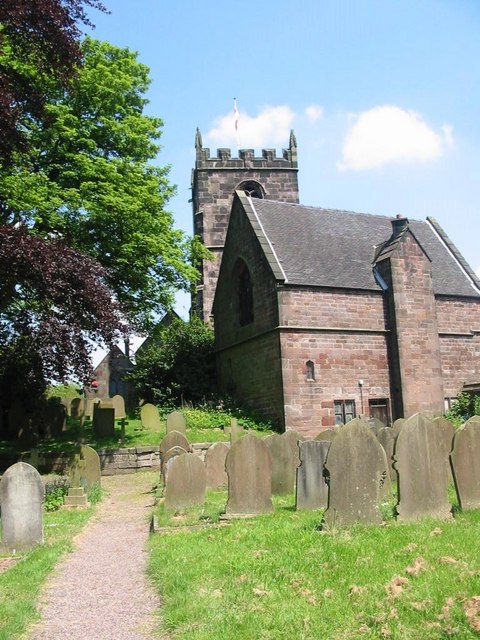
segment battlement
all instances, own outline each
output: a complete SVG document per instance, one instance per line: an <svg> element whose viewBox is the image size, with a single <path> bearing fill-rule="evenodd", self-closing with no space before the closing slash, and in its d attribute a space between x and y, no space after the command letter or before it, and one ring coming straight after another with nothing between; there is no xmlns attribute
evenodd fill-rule
<svg viewBox="0 0 480 640"><path fill-rule="evenodd" d="M294 133L291 131L290 136L289 147L282 150L282 157L277 157L275 148L262 149L261 156L255 156L255 149L240 149L238 152L238 157L232 157L232 150L229 148L217 148L217 156L211 157L209 148L203 148L201 136L199 129L197 129L195 144L196 154L196 169L283 169L297 169L298 165L297 156L297 146Z"/></svg>

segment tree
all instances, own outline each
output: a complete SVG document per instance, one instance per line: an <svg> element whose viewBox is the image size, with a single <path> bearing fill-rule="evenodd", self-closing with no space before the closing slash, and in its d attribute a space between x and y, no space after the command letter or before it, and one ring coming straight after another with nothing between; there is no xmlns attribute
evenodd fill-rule
<svg viewBox="0 0 480 640"><path fill-rule="evenodd" d="M194 315L188 323L178 318L168 326L158 325L156 330L152 335L147 346L137 352L137 360L135 370L128 376L133 382L139 395L146 400L154 403L179 405L184 402L197 404L211 397L216 392L215 377L215 362L213 350L214 337L212 330Z"/></svg>
<svg viewBox="0 0 480 640"><path fill-rule="evenodd" d="M63 380L73 373L85 382L91 375L89 356L93 341L105 340L111 343L124 326L118 305L113 302L111 292L105 283L105 272L97 262L65 245L63 241L48 241L33 235L25 227L2 226L0 230L0 271L3 275L0 284L0 384L3 405L8 406L18 397L25 405L28 398L33 404L44 390L49 379Z"/></svg>
<svg viewBox="0 0 480 640"><path fill-rule="evenodd" d="M4 163L10 160L12 152L25 141L20 123L24 118L41 119L47 94L46 89L54 82L67 89L76 68L81 61L80 36L79 24L91 25L84 8L88 6L106 11L99 0L2 0L0 8L0 162Z"/></svg>
<svg viewBox="0 0 480 640"><path fill-rule="evenodd" d="M173 226L173 215L164 208L175 189L168 183L168 168L151 165L158 152L162 120L142 113L147 102L144 95L149 83L148 68L137 60L136 53L87 38L82 46L84 64L72 81L71 90L58 92L44 107L48 126L33 122L26 123L29 151L17 155L14 168L0 177L0 223L9 224L20 221L27 225L33 233L42 237L60 237L71 247L88 253L106 268L106 280L129 319L144 328L149 326L154 315L162 312L172 304L174 293L178 288L188 288L198 274L189 261L191 250L190 241Z"/></svg>

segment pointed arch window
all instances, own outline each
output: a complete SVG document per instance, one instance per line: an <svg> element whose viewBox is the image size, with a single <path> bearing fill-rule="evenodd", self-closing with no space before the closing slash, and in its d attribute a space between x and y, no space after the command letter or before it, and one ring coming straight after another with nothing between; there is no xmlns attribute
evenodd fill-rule
<svg viewBox="0 0 480 640"><path fill-rule="evenodd" d="M253 294L253 287L250 272L245 262L240 258L235 265L234 276L236 295L236 302L238 322L240 326L245 326L252 323L254 319Z"/></svg>

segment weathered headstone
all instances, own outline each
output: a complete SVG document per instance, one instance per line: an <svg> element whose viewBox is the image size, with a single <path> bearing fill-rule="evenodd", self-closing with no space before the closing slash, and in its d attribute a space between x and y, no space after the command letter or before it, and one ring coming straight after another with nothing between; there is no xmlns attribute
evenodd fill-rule
<svg viewBox="0 0 480 640"><path fill-rule="evenodd" d="M270 452L265 442L255 436L248 434L232 445L226 459L226 469L228 477L228 499L226 507L226 516L249 515L272 511L271 488L272 464Z"/></svg>
<svg viewBox="0 0 480 640"><path fill-rule="evenodd" d="M192 448L188 440L184 434L176 431L171 431L163 438L161 442L159 447L160 459L161 465L163 462L163 460L167 451L172 448L177 446L183 448L186 452L191 452Z"/></svg>
<svg viewBox="0 0 480 640"><path fill-rule="evenodd" d="M94 434L98 437L112 437L115 433L115 408L104 406L104 402L94 405L93 412L93 420L92 425Z"/></svg>
<svg viewBox="0 0 480 640"><path fill-rule="evenodd" d="M206 481L206 473L203 461L196 455L192 453L186 453L173 458L168 472L164 495L165 496L164 507L167 511L177 511L191 506L203 504L205 499Z"/></svg>
<svg viewBox="0 0 480 640"><path fill-rule="evenodd" d="M86 411L86 403L87 403L86 399L78 397L70 399L70 413L69 415L73 418L80 418L84 416Z"/></svg>
<svg viewBox="0 0 480 640"><path fill-rule="evenodd" d="M314 440L317 441L324 441L331 442L335 437L339 431L338 430L330 429L325 429L315 436Z"/></svg>
<svg viewBox="0 0 480 640"><path fill-rule="evenodd" d="M297 469L296 490L296 510L311 510L323 508L327 507L328 497L328 486L325 480L324 473L324 465L330 444L329 440L312 440L298 443L299 449L299 453L300 465Z"/></svg>
<svg viewBox="0 0 480 640"><path fill-rule="evenodd" d="M453 476L458 499L462 509L480 509L480 420L470 420L455 432L452 451L450 455Z"/></svg>
<svg viewBox="0 0 480 640"><path fill-rule="evenodd" d="M71 487L84 487L87 491L97 484L101 484L101 468L99 456L94 449L86 445L82 445L74 455L69 470L69 479Z"/></svg>
<svg viewBox="0 0 480 640"><path fill-rule="evenodd" d="M394 433L395 436L398 435L406 421L406 419L404 418L397 418L393 423L391 428Z"/></svg>
<svg viewBox="0 0 480 640"><path fill-rule="evenodd" d="M44 414L44 434L46 438L51 438L58 437L62 432L66 430L66 423L67 413L66 408L60 401L56 402L52 399L46 406Z"/></svg>
<svg viewBox="0 0 480 640"><path fill-rule="evenodd" d="M231 418L230 422L230 426L225 428L224 432L230 435L230 444L234 444L245 432L242 426L238 424L238 418Z"/></svg>
<svg viewBox="0 0 480 640"><path fill-rule="evenodd" d="M159 413L157 408L154 404L147 403L141 406L140 412L140 416L143 428L153 431L160 431L161 427L161 423Z"/></svg>
<svg viewBox="0 0 480 640"><path fill-rule="evenodd" d="M423 414L415 414L404 423L395 441L394 458L394 467L397 473L398 481L398 493L399 499L396 509L399 518L403 520L415 520L425 516L440 518L447 518L451 516L451 506L448 500L448 469L450 448L442 430Z"/></svg>
<svg viewBox="0 0 480 640"><path fill-rule="evenodd" d="M125 403L123 396L117 394L112 397L111 400L115 413L115 420L126 418Z"/></svg>
<svg viewBox="0 0 480 640"><path fill-rule="evenodd" d="M225 467L226 457L229 451L229 448L225 442L216 442L210 446L206 452L205 459L207 489L216 489L228 486L228 478Z"/></svg>
<svg viewBox="0 0 480 640"><path fill-rule="evenodd" d="M185 418L182 412L178 411L174 411L167 416L166 425L166 433L169 433L171 431L177 431L185 435L187 434L186 427L186 423Z"/></svg>
<svg viewBox="0 0 480 640"><path fill-rule="evenodd" d="M164 487L166 486L167 478L169 469L171 462L176 456L186 454L187 450L180 446L173 446L164 453L161 463L161 473Z"/></svg>
<svg viewBox="0 0 480 640"><path fill-rule="evenodd" d="M357 522L370 523L380 523L382 519L380 508L380 503L388 473L386 456L382 447L366 422L358 418L348 422L339 432L336 438L331 442L325 464L325 468L329 484L329 492L328 507L324 515L324 523L329 526L346 526Z"/></svg>
<svg viewBox="0 0 480 640"><path fill-rule="evenodd" d="M43 542L43 508L44 486L40 475L35 468L25 462L18 462L7 469L0 482L0 499L2 530L2 543L7 549L23 550Z"/></svg>
<svg viewBox="0 0 480 640"><path fill-rule="evenodd" d="M386 454L390 479L394 479L393 458L394 444L396 435L390 427L383 427L378 430L377 435L378 440L384 449Z"/></svg>
<svg viewBox="0 0 480 640"><path fill-rule="evenodd" d="M264 441L270 449L272 464L272 494L277 495L287 495L293 493L295 489L296 470L299 464L299 457L298 442L302 439L300 435L293 431L288 431L282 434L273 434L265 438Z"/></svg>

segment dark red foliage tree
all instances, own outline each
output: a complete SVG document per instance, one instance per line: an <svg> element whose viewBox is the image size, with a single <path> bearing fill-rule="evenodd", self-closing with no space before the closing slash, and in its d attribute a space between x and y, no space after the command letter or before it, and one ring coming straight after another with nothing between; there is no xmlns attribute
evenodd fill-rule
<svg viewBox="0 0 480 640"><path fill-rule="evenodd" d="M61 240L49 241L30 234L25 227L2 226L0 230L0 349L0 378L1 404L7 408L16 397L24 403L27 396L32 401L41 394L49 380L62 380L73 374L84 381L90 380L92 374L89 356L93 342L105 342L110 345L126 328L122 323L120 311L105 283L105 271L95 260L66 246Z"/></svg>
<svg viewBox="0 0 480 640"><path fill-rule="evenodd" d="M56 83L65 89L82 58L79 44L81 33L79 24L91 25L86 12L86 6L106 11L100 0L0 0L0 161L4 163L10 159L12 152L24 142L18 125L22 117L42 118L46 96Z"/></svg>

